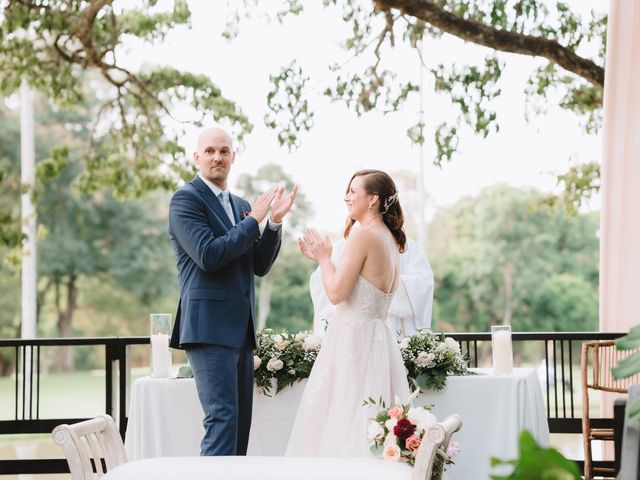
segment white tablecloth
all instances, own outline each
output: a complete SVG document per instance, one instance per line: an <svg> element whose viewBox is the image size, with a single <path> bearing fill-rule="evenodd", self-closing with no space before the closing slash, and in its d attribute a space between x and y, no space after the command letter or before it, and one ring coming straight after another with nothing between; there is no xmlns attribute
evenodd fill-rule
<svg viewBox="0 0 640 480"><path fill-rule="evenodd" d="M454 412L462 416L463 427L453 438L461 443L462 451L444 477L448 480L488 479L490 457L513 458L517 455L517 441L521 429L529 429L536 439L545 446L549 444L549 433L542 395L535 371L528 369L515 369L512 375L492 376L489 369L475 369L480 375L448 378L446 388L440 392L421 393L416 400L417 405L434 404L433 412L439 420ZM198 456L199 444L204 432L202 425L203 414L192 379L153 379L146 377L134 381L125 446L129 460L155 457L178 456ZM256 388L248 455L283 455L297 408L306 382L301 382L271 397L265 397Z"/></svg>

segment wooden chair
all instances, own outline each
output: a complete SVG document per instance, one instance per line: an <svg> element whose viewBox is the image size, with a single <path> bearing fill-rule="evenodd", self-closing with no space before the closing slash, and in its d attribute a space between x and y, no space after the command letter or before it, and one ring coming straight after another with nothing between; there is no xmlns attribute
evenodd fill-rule
<svg viewBox="0 0 640 480"><path fill-rule="evenodd" d="M343 480L431 480L432 472L438 449L446 450L453 434L460 429L462 422L458 415L451 415L443 421L433 425L426 432L417 453L415 467L411 467L405 463L386 461L380 458L367 457L296 457L256 456L196 457L163 457L149 458L128 462L108 473L107 478L111 480L174 480L185 477L187 471L189 480L253 480L259 478L263 480L298 480L302 478L310 480L328 479Z"/></svg>
<svg viewBox="0 0 640 480"><path fill-rule="evenodd" d="M590 405L590 391L596 391L618 393L627 393L629 385L640 382L640 374L621 380L614 380L610 369L616 366L619 361L635 352L635 350L617 351L615 341L593 341L583 343L581 361L581 373L583 402L582 409L582 425L584 449L584 474L585 480L590 480L595 476L615 479L615 469L606 467L594 467L592 459L592 440L614 441L614 433L613 428L592 428L591 425L589 409Z"/></svg>
<svg viewBox="0 0 640 480"><path fill-rule="evenodd" d="M123 443L112 417L103 414L92 419L70 425L64 424L57 426L52 432L52 436L55 443L63 447L64 452L73 480L93 480L101 478L106 472L127 461Z"/></svg>

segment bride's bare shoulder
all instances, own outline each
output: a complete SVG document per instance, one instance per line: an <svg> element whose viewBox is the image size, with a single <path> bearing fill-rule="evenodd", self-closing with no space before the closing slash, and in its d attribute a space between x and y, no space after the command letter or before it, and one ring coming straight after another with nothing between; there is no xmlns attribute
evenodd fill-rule
<svg viewBox="0 0 640 480"><path fill-rule="evenodd" d="M349 234L347 240L347 244L363 246L369 244L373 241L377 240L379 234L372 229L367 227L361 227L352 230Z"/></svg>

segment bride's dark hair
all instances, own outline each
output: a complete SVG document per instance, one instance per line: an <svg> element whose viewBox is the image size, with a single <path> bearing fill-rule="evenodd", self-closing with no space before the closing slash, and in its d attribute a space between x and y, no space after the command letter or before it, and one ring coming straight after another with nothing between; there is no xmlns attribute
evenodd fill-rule
<svg viewBox="0 0 640 480"><path fill-rule="evenodd" d="M347 186L347 192L348 194L353 179L357 177L362 177L362 186L366 193L370 195L378 195L379 199L378 209L382 216L383 221L394 237L401 253L405 251L406 243L406 235L403 229L404 222L404 218L397 191L395 184L391 177L385 172L377 170L366 169L355 172L351 178ZM343 237L347 238L355 222L353 218L348 218Z"/></svg>

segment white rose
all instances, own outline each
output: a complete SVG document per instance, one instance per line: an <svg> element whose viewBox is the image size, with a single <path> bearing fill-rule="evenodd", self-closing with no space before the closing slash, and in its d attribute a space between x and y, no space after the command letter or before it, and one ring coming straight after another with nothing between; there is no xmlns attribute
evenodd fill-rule
<svg viewBox="0 0 640 480"><path fill-rule="evenodd" d="M257 370L260 366L262 362L259 356L255 356L255 354L253 358L254 364L254 370Z"/></svg>
<svg viewBox="0 0 640 480"><path fill-rule="evenodd" d="M437 420L435 416L429 412L425 412L425 415L417 425L417 427L418 431L423 432L425 431L437 422Z"/></svg>
<svg viewBox="0 0 640 480"><path fill-rule="evenodd" d="M402 349L406 349L409 345L410 337L405 337L401 340L400 344L400 348Z"/></svg>
<svg viewBox="0 0 640 480"><path fill-rule="evenodd" d="M424 351L421 351L415 359L414 362L418 367L428 367L432 362L435 357L435 355L431 353L428 353Z"/></svg>
<svg viewBox="0 0 640 480"><path fill-rule="evenodd" d="M274 345L277 350L282 351L291 343L287 340L282 340L280 341L275 343Z"/></svg>
<svg viewBox="0 0 640 480"><path fill-rule="evenodd" d="M274 372L279 370L283 368L284 365L281 359L273 357L275 358L271 358L267 364L267 370Z"/></svg>
<svg viewBox="0 0 640 480"><path fill-rule="evenodd" d="M295 340L295 341L299 342L304 341L304 340L306 336L303 332L299 332L301 333L297 333L294 338Z"/></svg>
<svg viewBox="0 0 640 480"><path fill-rule="evenodd" d="M397 445L388 445L383 451L383 458L386 460L390 461L395 462L399 461L401 455L401 451L399 446Z"/></svg>
<svg viewBox="0 0 640 480"><path fill-rule="evenodd" d="M276 344L281 343L284 339L282 335L281 334L277 334L273 336L272 339L275 345Z"/></svg>
<svg viewBox="0 0 640 480"><path fill-rule="evenodd" d="M408 412L407 413L407 418L412 424L417 425L424 417L424 413L428 413L428 411L421 407L417 407L419 408L410 408Z"/></svg>
<svg viewBox="0 0 640 480"><path fill-rule="evenodd" d="M385 423L385 426L391 433L399 420L396 418L389 418Z"/></svg>
<svg viewBox="0 0 640 480"><path fill-rule="evenodd" d="M392 432L394 431L390 431L385 438L383 444L385 447L389 445L397 445L397 436Z"/></svg>
<svg viewBox="0 0 640 480"><path fill-rule="evenodd" d="M314 335L308 335L304 340L303 348L308 351L311 350L316 350L320 348L321 344L321 339L318 337Z"/></svg>
<svg viewBox="0 0 640 480"><path fill-rule="evenodd" d="M456 342L453 338L447 337L444 342L447 349L454 353L460 354L460 347L457 341Z"/></svg>
<svg viewBox="0 0 640 480"><path fill-rule="evenodd" d="M367 438L369 442L380 439L384 434L384 430L382 426L377 422L374 421L369 424L368 430L368 434Z"/></svg>

